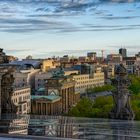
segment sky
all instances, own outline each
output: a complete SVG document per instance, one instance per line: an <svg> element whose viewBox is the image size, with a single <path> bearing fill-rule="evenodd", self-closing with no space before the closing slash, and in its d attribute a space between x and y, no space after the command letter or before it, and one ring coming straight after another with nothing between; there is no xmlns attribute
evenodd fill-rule
<svg viewBox="0 0 140 140"><path fill-rule="evenodd" d="M101 50L104 50L105 54L112 53L118 53L118 49L122 47L127 48L129 55L133 55L140 51L140 0L0 0L0 46L8 55L12 55L16 56L20 58L24 58L29 55L31 55L35 58L42 58L54 56L62 56L65 54L76 56L86 55L87 52L92 51L97 51L97 55L101 55Z"/></svg>

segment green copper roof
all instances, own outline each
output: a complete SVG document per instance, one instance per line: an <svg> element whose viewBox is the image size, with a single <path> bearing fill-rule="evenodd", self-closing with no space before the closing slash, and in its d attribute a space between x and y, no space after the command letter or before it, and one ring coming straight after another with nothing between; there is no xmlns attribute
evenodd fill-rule
<svg viewBox="0 0 140 140"><path fill-rule="evenodd" d="M41 95L33 95L32 94L31 99L41 99L42 98L53 101L54 100L61 99L61 97L60 96L52 95L43 96Z"/></svg>
<svg viewBox="0 0 140 140"><path fill-rule="evenodd" d="M39 92L44 92L45 90L45 88L41 87L43 88L39 88L38 91Z"/></svg>

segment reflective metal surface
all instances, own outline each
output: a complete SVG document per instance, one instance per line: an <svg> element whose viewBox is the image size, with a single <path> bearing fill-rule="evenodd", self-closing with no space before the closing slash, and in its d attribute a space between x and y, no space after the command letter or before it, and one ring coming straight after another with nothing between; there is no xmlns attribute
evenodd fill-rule
<svg viewBox="0 0 140 140"><path fill-rule="evenodd" d="M26 137L27 138L32 136L33 137L52 138L50 139L62 138L67 139L65 138L76 139L99 140L139 140L140 138L140 122L136 121L130 121L114 120L104 119L76 118L71 117L53 116L47 116L27 115L23 116L9 115L3 115L2 117L1 115L0 126L0 133L3 134L10 134L10 136L16 135L18 136L22 136L22 138Z"/></svg>

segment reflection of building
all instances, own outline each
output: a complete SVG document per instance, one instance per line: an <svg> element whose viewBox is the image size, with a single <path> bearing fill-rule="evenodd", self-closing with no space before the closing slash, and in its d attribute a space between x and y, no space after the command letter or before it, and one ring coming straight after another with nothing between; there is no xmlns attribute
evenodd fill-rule
<svg viewBox="0 0 140 140"><path fill-rule="evenodd" d="M78 138L78 125L76 124L76 120L73 118L61 117L57 116L53 118L53 116L41 116L39 117L33 118L31 117L28 128L28 135L33 135L50 137L67 138Z"/></svg>
<svg viewBox="0 0 140 140"><path fill-rule="evenodd" d="M37 117L39 118L34 118L30 119L30 120L28 128L28 135L41 136L52 137L56 137L58 120L57 119L53 119L47 118L47 115L46 118L41 118Z"/></svg>
<svg viewBox="0 0 140 140"><path fill-rule="evenodd" d="M64 72L61 71L60 73L55 73L52 78L48 79L46 85L46 95L40 96L32 96L32 113L37 114L46 114L51 115L58 114L67 113L72 106L76 104L79 100L79 94L77 93L75 93L75 82L71 77L65 76L64 77Z"/></svg>
<svg viewBox="0 0 140 140"><path fill-rule="evenodd" d="M134 132L134 127L135 129L134 123L131 121L125 121L127 122L123 121L124 122L120 121L114 124L111 124L111 127L113 131L112 138L114 140L129 140L138 139L140 138L136 138L136 136Z"/></svg>
<svg viewBox="0 0 140 140"><path fill-rule="evenodd" d="M76 120L73 118L61 117L63 118L59 119L59 123L57 127L57 137L68 138L78 138L78 125L76 124Z"/></svg>
<svg viewBox="0 0 140 140"><path fill-rule="evenodd" d="M4 115L2 116L0 122L0 127L1 125L0 129L0 133L12 134L23 135L27 135L28 133L28 124L29 120L28 116L18 116L10 114L5 115L7 114Z"/></svg>

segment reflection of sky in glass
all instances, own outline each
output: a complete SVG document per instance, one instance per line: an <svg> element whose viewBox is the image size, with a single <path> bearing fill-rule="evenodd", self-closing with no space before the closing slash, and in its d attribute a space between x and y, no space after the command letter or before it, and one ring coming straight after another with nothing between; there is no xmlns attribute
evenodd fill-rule
<svg viewBox="0 0 140 140"><path fill-rule="evenodd" d="M133 2L129 3L124 0L121 1L124 3L114 2L107 2L103 2L96 0L75 0L72 2L69 0L9 0L0 1L0 37L1 39L0 46L6 49L8 54L12 54L18 56L24 57L23 53L27 55L30 54L37 57L51 56L54 55L63 55L64 53L68 53L71 55L80 55L87 53L84 51L76 51L79 50L98 50L105 49L107 53L111 52L112 53L117 51L121 46L125 46L129 52L137 52L139 47L140 25L140 2ZM61 53L57 52L64 50L72 50L70 51L64 51Z"/></svg>

